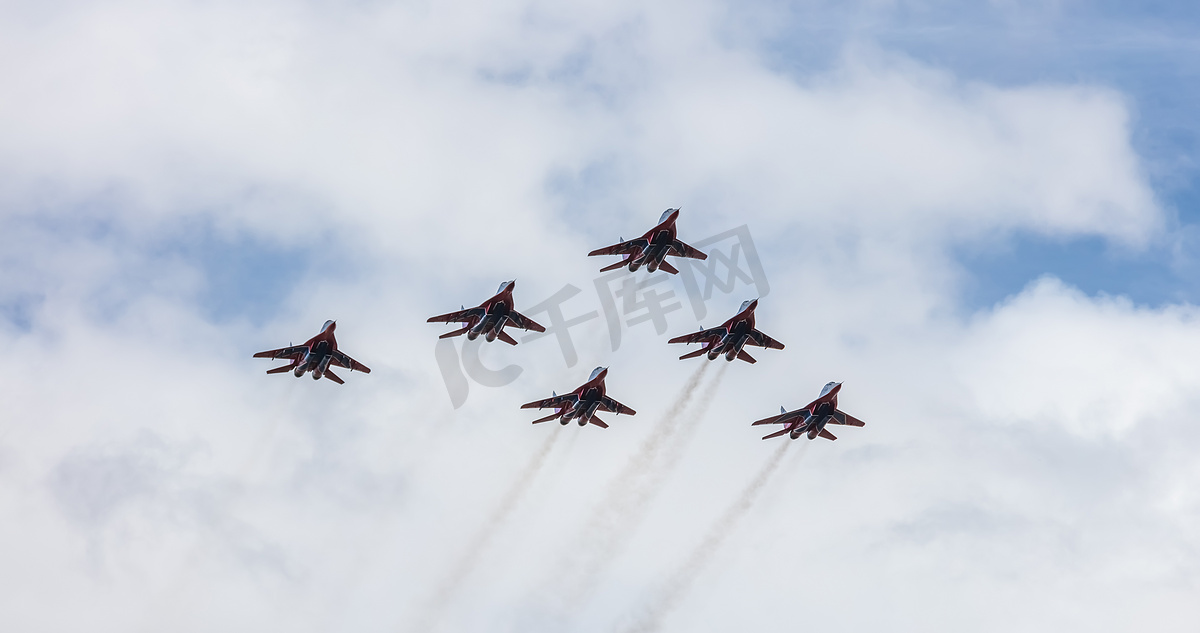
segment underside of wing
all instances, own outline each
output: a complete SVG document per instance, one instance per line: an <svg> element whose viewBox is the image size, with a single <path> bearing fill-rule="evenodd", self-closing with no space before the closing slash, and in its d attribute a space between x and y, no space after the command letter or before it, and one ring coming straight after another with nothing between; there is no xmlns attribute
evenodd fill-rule
<svg viewBox="0 0 1200 633"><path fill-rule="evenodd" d="M610 246L594 250L588 253L588 256L611 255L619 255L633 253L644 249L647 245L647 241L641 238L623 242Z"/></svg>
<svg viewBox="0 0 1200 633"><path fill-rule="evenodd" d="M631 415L635 415L636 411L610 397L606 397L602 400L601 405L604 410L618 414Z"/></svg>
<svg viewBox="0 0 1200 633"><path fill-rule="evenodd" d="M299 346L293 346L256 353L252 357L259 358L282 359L286 358L291 359L303 355L309 349L305 346L301 345Z"/></svg>
<svg viewBox="0 0 1200 633"><path fill-rule="evenodd" d="M808 418L810 413L805 409L793 411L755 421L752 425L780 424L785 423L789 423L799 418L803 420Z"/></svg>
<svg viewBox="0 0 1200 633"><path fill-rule="evenodd" d="M575 394L566 394L528 403L521 406L522 409L535 408L560 407L564 406L576 400Z"/></svg>
<svg viewBox="0 0 1200 633"><path fill-rule="evenodd" d="M865 426L864 422L839 410L834 412L829 422L834 424L859 427Z"/></svg>
<svg viewBox="0 0 1200 633"><path fill-rule="evenodd" d="M701 260L707 259L707 255L699 250L684 243L681 241L677 240L672 243L671 248L677 256L687 258Z"/></svg>
<svg viewBox="0 0 1200 633"><path fill-rule="evenodd" d="M508 320L515 326L528 331L539 332L545 332L545 327L539 324L528 317L515 311L508 312Z"/></svg>
<svg viewBox="0 0 1200 633"><path fill-rule="evenodd" d="M669 340L667 344L680 343L685 343L689 344L694 343L707 342L713 339L719 340L727 331L723 328L718 327L676 337Z"/></svg>
<svg viewBox="0 0 1200 633"><path fill-rule="evenodd" d="M533 424L536 424L544 422L553 420L559 418L563 415L563 412L558 411L542 418L532 421Z"/></svg>
<svg viewBox="0 0 1200 633"><path fill-rule="evenodd" d="M333 362L339 366L354 371L359 371L363 373L371 373L370 368L355 360L339 350L333 354Z"/></svg>
<svg viewBox="0 0 1200 633"><path fill-rule="evenodd" d="M759 330L753 330L748 337L747 343L757 346L772 349L784 349L784 345Z"/></svg>
<svg viewBox="0 0 1200 633"><path fill-rule="evenodd" d="M430 317L426 322L437 322L452 323L457 322L461 323L480 318L484 315L485 311L481 308L471 308L457 311L441 315Z"/></svg>

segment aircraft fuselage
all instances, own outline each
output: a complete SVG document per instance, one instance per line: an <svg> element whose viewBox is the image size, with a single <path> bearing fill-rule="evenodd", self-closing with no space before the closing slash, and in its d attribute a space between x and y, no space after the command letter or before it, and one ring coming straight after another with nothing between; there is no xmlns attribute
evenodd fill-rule
<svg viewBox="0 0 1200 633"><path fill-rule="evenodd" d="M840 384L836 384L829 392L824 394L805 408L811 414L805 419L795 422L789 434L791 439L797 439L806 433L809 440L816 439L832 417L837 408L837 396L840 389Z"/></svg>
<svg viewBox="0 0 1200 633"><path fill-rule="evenodd" d="M649 272L656 272L670 252L672 244L676 240L677 232L675 224L677 213L673 213L661 223L643 235L642 239L646 241L647 245L640 254L630 257L628 269L632 272L636 272L642 265L646 265Z"/></svg>
<svg viewBox="0 0 1200 633"><path fill-rule="evenodd" d="M718 341L710 345L707 354L709 360L714 360L721 355L725 355L727 361L733 361L746 345L750 334L754 329L755 323L754 310L756 306L752 305L728 321L723 326L727 333Z"/></svg>
<svg viewBox="0 0 1200 633"><path fill-rule="evenodd" d="M338 349L334 335L334 325L329 323L323 331L307 343L308 350L295 366L294 375L298 378L311 371L315 381L323 377L333 358L333 353Z"/></svg>
<svg viewBox="0 0 1200 633"><path fill-rule="evenodd" d="M509 323L509 314L514 304L512 294L514 284L510 284L481 305L485 313L483 317L467 331L467 339L474 340L482 334L487 342L491 342L495 340Z"/></svg>
<svg viewBox="0 0 1200 633"><path fill-rule="evenodd" d="M577 389L575 393L577 399L570 405L560 420L561 424L566 425L573 419L577 421L580 426L585 426L594 415L605 395L605 387L603 377L589 382Z"/></svg>

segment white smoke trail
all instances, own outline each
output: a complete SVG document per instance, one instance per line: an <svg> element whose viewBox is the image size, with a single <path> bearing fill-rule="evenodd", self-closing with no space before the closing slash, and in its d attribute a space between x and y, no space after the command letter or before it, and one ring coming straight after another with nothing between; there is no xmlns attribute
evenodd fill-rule
<svg viewBox="0 0 1200 633"><path fill-rule="evenodd" d="M609 486L604 497L581 534L582 540L571 549L573 560L561 567L568 578L565 595L567 608L573 612L585 597L590 595L604 568L615 559L633 534L648 511L649 505L681 457L695 425L711 402L726 368L723 364L700 396L696 393L710 363L704 363L692 375L678 394L660 422Z"/></svg>
<svg viewBox="0 0 1200 633"><path fill-rule="evenodd" d="M651 633L658 630L664 620L677 607L688 590L722 544L736 528L779 466L790 442L784 442L768 460L750 483L739 495L733 504L720 517L701 542L692 552L681 567L670 576L657 601L653 604L626 630L630 633Z"/></svg>
<svg viewBox="0 0 1200 633"><path fill-rule="evenodd" d="M498 528L512 513L534 482L535 477L545 464L557 439L563 433L553 432L531 457L512 486L506 492L500 502L487 517L478 531L463 549L460 558L443 581L439 584L416 623L410 630L423 632L430 630L440 617L450 600L476 567L482 554L498 532Z"/></svg>

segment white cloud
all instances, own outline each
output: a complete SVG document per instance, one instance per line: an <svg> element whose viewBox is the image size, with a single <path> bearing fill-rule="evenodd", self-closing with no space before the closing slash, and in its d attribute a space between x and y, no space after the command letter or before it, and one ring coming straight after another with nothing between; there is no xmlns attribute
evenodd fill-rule
<svg viewBox="0 0 1200 633"><path fill-rule="evenodd" d="M1137 248L1160 238L1165 222L1129 142L1127 104L1101 86L984 86L860 44L833 67L789 75L764 65L751 30L729 37L730 9L720 5L360 4L46 4L6 13L0 31L1 82L16 97L0 101L1 300L33 304L29 326L0 326L6 411L0 454L0 547L14 572L0 574L1 614L21 629L386 630L404 628L548 432L567 434L444 615L446 629L607 630L642 607L772 450L746 424L781 405L802 406L827 379L846 379L843 406L869 423L793 458L665 623L666 628L931 628L947 630L1194 628L1196 471L1194 313L1190 306L1139 307L1117 297L1089 297L1050 278L978 315L962 315L950 248L1027 232L1056 236L1092 235ZM439 329L424 317L483 299L501 278L519 278L518 307L534 303L569 282L588 290L599 263L582 253L644 227L666 206L681 205L684 240L750 223L772 284L758 324L789 347L729 368L709 414L694 428L683 460L579 611L555 611L554 586L565 552L590 546L580 527L693 368L644 325L612 352L600 321L575 331L582 363L567 370L550 339L484 351L488 364L521 363L526 373L507 389L473 388L466 407L452 411L431 352ZM207 282L202 266L163 249L188 240L189 222L260 242L297 244L347 268L311 270L267 323L207 320L197 305ZM612 394L640 411L607 430L531 426L517 404L577 384L595 364L612 364ZM251 352L304 338L327 317L338 317L341 346L376 370L343 385L267 375ZM708 326L743 297L712 301ZM671 333L695 326L678 312Z"/></svg>

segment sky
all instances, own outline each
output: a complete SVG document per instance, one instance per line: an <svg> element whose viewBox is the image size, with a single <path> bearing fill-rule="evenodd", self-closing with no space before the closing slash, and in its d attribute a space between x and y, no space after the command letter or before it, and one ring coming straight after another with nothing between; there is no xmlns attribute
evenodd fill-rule
<svg viewBox="0 0 1200 633"><path fill-rule="evenodd" d="M690 631L751 630L1194 631L1200 623L1200 433L1192 422L1200 399L1200 127L1193 115L1200 72L1200 11L1181 3L1034 1L687 2L154 2L0 4L0 341L10 360L0 366L0 618L11 631ZM513 278L517 308L547 326L558 312L572 327L510 345L438 340L449 329L425 318L481 302ZM613 260L585 253L641 233L678 206L680 238L710 252L710 259L677 275L598 271ZM677 360L687 349L666 339L723 321L756 296L758 327L787 348L752 351L756 364ZM609 366L608 393L638 412L601 428L539 424L520 404L576 388L596 366ZM335 318L339 347L374 370L343 374L346 385L276 374L252 353L306 340ZM839 406L867 426L833 429L839 440L764 440L752 421L808 404L828 381L844 381Z"/></svg>

